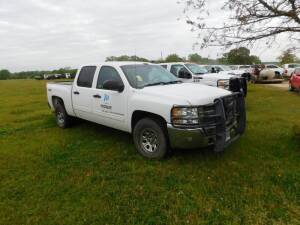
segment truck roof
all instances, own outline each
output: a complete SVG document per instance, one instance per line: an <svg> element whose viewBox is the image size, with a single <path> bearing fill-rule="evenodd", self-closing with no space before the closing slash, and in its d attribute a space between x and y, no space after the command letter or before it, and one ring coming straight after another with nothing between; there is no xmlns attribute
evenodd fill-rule
<svg viewBox="0 0 300 225"><path fill-rule="evenodd" d="M114 66L118 66L131 65L135 65L148 64L153 65L152 63L144 62L127 61L110 61L112 62L107 62L93 63L85 64L80 66L80 67L89 66L99 66L103 65Z"/></svg>
<svg viewBox="0 0 300 225"><path fill-rule="evenodd" d="M197 63L187 62L169 62L167 63L160 63L157 65L166 65L179 64L188 64L193 63L191 64L195 64Z"/></svg>

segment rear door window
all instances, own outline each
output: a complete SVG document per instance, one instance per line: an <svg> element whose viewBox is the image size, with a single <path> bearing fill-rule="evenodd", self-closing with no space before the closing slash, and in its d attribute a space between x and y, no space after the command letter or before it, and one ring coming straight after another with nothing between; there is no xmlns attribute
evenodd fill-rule
<svg viewBox="0 0 300 225"><path fill-rule="evenodd" d="M84 68L83 66L79 74L77 81L77 86L82 87L90 88L92 87L93 79L95 74L96 68L96 66L85 66Z"/></svg>

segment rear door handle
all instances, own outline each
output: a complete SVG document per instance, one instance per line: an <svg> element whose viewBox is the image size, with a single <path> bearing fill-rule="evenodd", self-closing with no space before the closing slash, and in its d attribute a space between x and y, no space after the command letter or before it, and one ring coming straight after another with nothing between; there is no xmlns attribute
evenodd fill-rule
<svg viewBox="0 0 300 225"><path fill-rule="evenodd" d="M92 96L95 98L99 98L100 100L101 96L97 94Z"/></svg>
<svg viewBox="0 0 300 225"><path fill-rule="evenodd" d="M77 91L72 92L76 95L77 95L81 94Z"/></svg>

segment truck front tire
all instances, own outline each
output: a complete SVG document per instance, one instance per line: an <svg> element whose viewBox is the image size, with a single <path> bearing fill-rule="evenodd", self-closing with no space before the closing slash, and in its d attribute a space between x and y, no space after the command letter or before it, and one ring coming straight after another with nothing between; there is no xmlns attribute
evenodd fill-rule
<svg viewBox="0 0 300 225"><path fill-rule="evenodd" d="M145 118L138 121L134 128L133 133L134 145L135 143L136 148L140 154L147 158L154 159L161 159L165 157L168 151L168 138L167 140L165 129L163 125L160 121L148 118Z"/></svg>
<svg viewBox="0 0 300 225"><path fill-rule="evenodd" d="M66 128L70 126L71 122L71 117L69 116L68 115L63 104L61 102L57 102L55 106L55 113L56 121L57 125L61 128Z"/></svg>

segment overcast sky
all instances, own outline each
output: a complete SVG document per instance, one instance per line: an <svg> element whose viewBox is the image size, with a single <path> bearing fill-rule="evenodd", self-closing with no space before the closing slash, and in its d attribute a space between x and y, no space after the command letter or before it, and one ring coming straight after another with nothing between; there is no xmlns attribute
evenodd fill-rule
<svg viewBox="0 0 300 225"><path fill-rule="evenodd" d="M185 23L183 13L183 5L178 4L176 0L65 0L0 0L0 69L6 68L12 71L52 69L68 66L75 67L81 64L104 61L107 56L124 54L133 55L154 59L160 58L162 52L164 57L171 53L176 53L182 56L186 56L192 52L196 52L205 57L217 58L222 52L218 47L204 50L193 49L193 44L197 41L196 34L190 31L190 27ZM272 49L261 46L254 48L251 53L259 56L265 61L272 61L280 54L280 50L285 48L281 43L280 47L276 46ZM216 9L211 22L222 20L222 14L220 10L223 1L219 0L220 4L215 4Z"/></svg>

